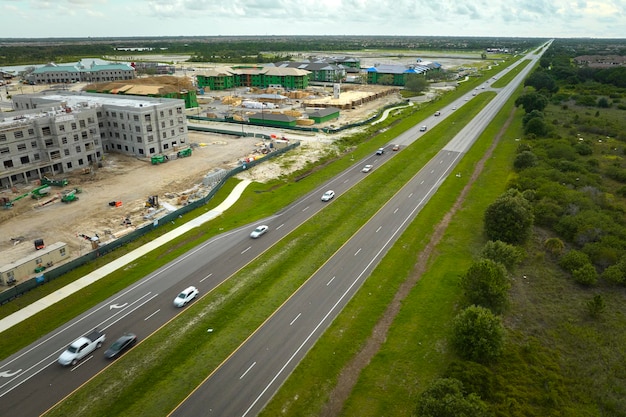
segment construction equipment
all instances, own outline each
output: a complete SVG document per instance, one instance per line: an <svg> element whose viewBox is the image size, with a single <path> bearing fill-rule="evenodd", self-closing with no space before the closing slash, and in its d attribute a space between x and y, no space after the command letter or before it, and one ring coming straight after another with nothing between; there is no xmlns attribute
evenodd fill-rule
<svg viewBox="0 0 626 417"><path fill-rule="evenodd" d="M13 207L13 203L27 196L32 194L34 198L39 198L43 197L45 193L50 190L48 185L42 185L32 190L22 194L12 199L9 199L5 197L2 197L1 201L5 208L9 208ZM47 188L47 191L43 191Z"/></svg>
<svg viewBox="0 0 626 417"><path fill-rule="evenodd" d="M151 162L154 166L155 165L166 162L168 159L169 158L165 155L160 154L156 154L151 157Z"/></svg>
<svg viewBox="0 0 626 417"><path fill-rule="evenodd" d="M48 185L43 185L41 186L36 188L32 191L31 192L31 198L39 200L40 199L47 196L47 195L50 191L50 186Z"/></svg>
<svg viewBox="0 0 626 417"><path fill-rule="evenodd" d="M186 148L181 150L180 149L177 153L177 157L180 158L184 157L188 157L192 155L192 149L189 147Z"/></svg>
<svg viewBox="0 0 626 417"><path fill-rule="evenodd" d="M145 204L145 207L159 208L158 196L154 195L155 196L149 196L148 199Z"/></svg>
<svg viewBox="0 0 626 417"><path fill-rule="evenodd" d="M67 179L57 180L49 179L48 177L44 176L41 180L41 184L43 185L50 186L63 187L68 185L69 183Z"/></svg>
<svg viewBox="0 0 626 417"><path fill-rule="evenodd" d="M66 193L62 196L61 201L65 203L69 203L80 199L75 195L81 192L81 190L77 188L74 189Z"/></svg>

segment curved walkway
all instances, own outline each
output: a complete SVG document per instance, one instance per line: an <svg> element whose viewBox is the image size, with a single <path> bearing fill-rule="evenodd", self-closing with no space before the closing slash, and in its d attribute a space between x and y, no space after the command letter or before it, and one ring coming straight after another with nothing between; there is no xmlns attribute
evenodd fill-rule
<svg viewBox="0 0 626 417"><path fill-rule="evenodd" d="M228 197L217 207L144 245L88 274L77 280L22 309L0 320L0 333L28 318L42 311L48 307L60 301L64 298L82 289L104 277L116 270L123 267L142 256L193 229L221 215L237 201L245 189L252 181L245 180L236 185Z"/></svg>

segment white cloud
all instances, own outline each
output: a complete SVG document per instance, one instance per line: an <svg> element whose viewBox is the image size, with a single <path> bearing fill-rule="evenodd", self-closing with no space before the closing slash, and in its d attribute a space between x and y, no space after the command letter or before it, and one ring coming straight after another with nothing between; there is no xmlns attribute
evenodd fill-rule
<svg viewBox="0 0 626 417"><path fill-rule="evenodd" d="M503 36L561 37L624 37L626 24L626 0L394 0L99 0L0 0L0 25L5 33L15 37L103 36L260 35L272 34L281 35L330 35Z"/></svg>

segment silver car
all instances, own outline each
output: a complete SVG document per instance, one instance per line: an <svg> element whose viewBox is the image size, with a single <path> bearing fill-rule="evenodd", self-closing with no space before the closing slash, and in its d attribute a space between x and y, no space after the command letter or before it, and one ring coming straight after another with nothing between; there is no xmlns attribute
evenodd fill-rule
<svg viewBox="0 0 626 417"><path fill-rule="evenodd" d="M325 202L328 201L329 201L334 198L335 194L336 193L332 190L328 190L322 195L321 200Z"/></svg>
<svg viewBox="0 0 626 417"><path fill-rule="evenodd" d="M197 288L193 286L190 286L177 295L173 303L177 307L182 307L198 296L199 292Z"/></svg>
<svg viewBox="0 0 626 417"><path fill-rule="evenodd" d="M268 226L266 225L261 225L251 232L250 237L253 238L257 238L261 236L267 232L268 228Z"/></svg>

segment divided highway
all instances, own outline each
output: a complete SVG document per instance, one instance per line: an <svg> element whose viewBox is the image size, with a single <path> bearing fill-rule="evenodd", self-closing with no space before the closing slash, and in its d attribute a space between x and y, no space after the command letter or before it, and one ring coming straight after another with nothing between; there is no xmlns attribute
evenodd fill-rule
<svg viewBox="0 0 626 417"><path fill-rule="evenodd" d="M477 117L384 206L227 360L173 412L173 416L213 415L218 416L253 416L259 412L368 276L389 249L448 175L530 70L539 56L531 55L532 62L479 113ZM191 285L199 287L201 297L326 206L319 198L325 190L333 189L339 197L364 177L360 170L365 163L377 167L394 154L389 151L382 155L371 155L279 213L261 222L269 226L269 232L260 239L250 239L249 234L256 224L222 234L197 247L118 294L103 302L0 363L0 415L38 416L44 412L108 365L101 348L74 367L64 368L56 362L59 355L74 339L96 328L106 331L106 346L127 331L137 334L141 341L182 311L171 304L179 291ZM424 134L416 127L393 140L402 145L408 145ZM431 127L449 114L451 106L462 106L465 102L460 100L442 111L442 117L431 117L424 123Z"/></svg>

